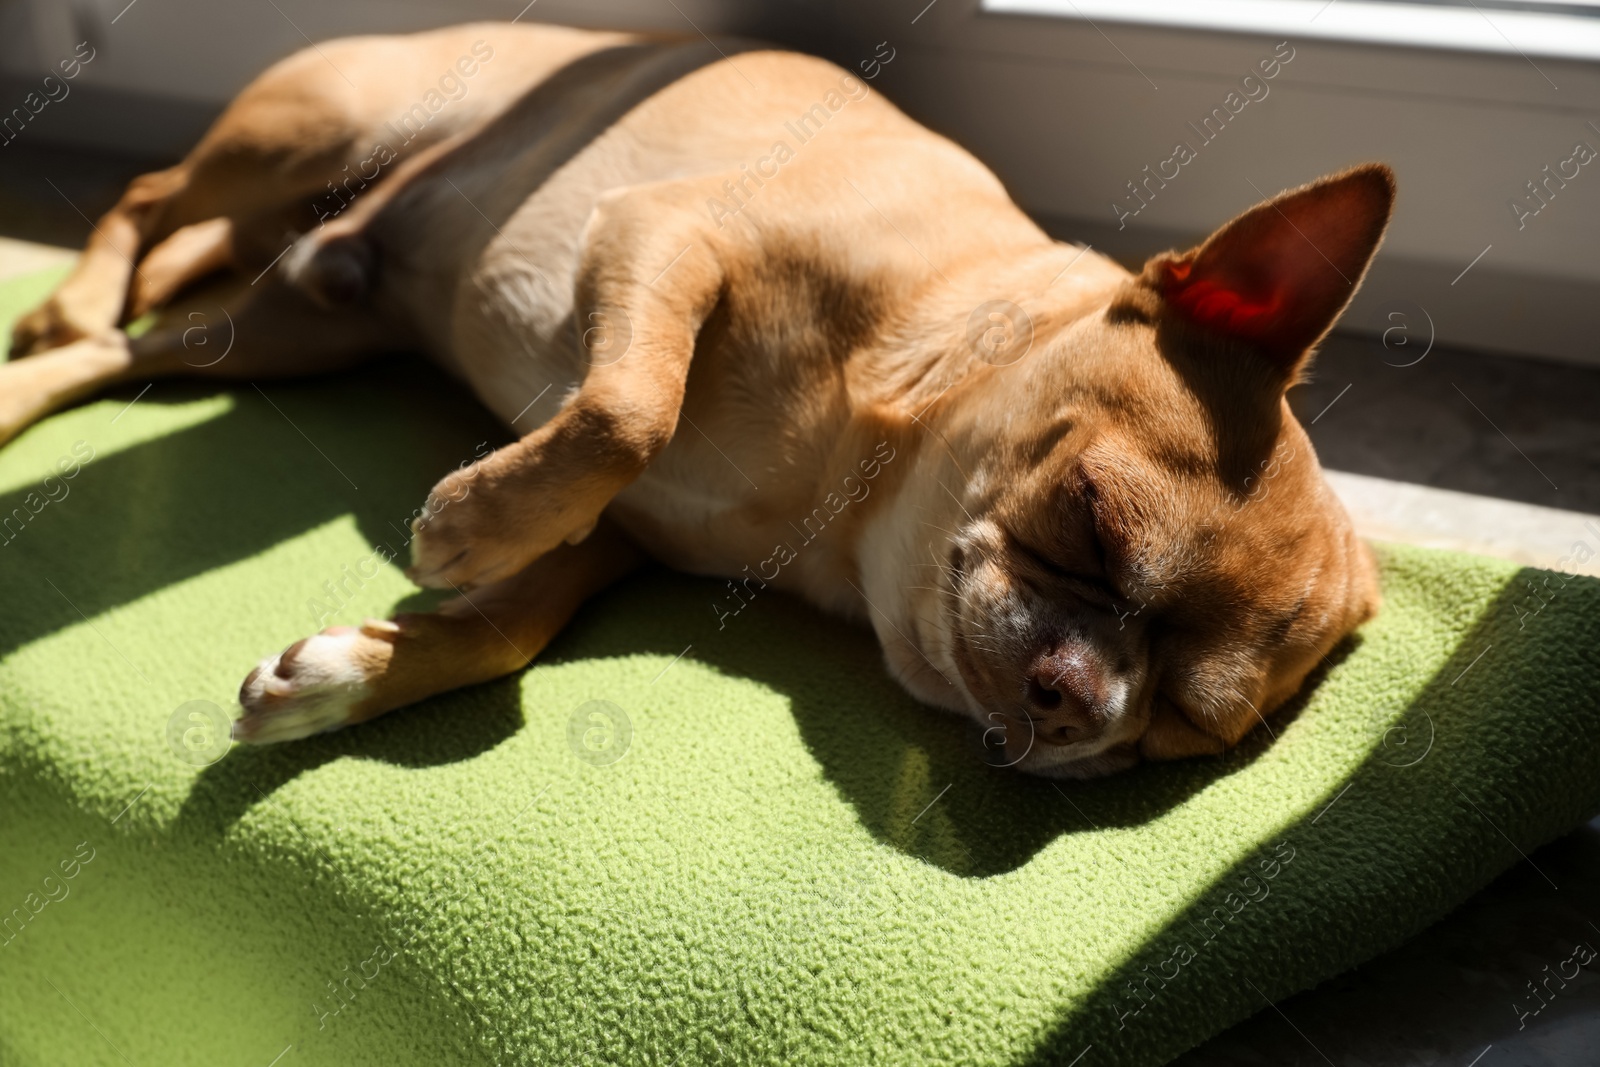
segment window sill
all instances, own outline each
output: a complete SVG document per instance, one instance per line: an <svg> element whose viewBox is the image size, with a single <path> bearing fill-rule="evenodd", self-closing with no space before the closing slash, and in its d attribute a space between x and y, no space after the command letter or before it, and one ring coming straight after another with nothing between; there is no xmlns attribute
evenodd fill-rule
<svg viewBox="0 0 1600 1067"><path fill-rule="evenodd" d="M1264 35L1279 35L1473 53L1493 53L1580 60L1600 60L1600 18L1574 14L1358 0L1211 0L1201 5L1188 0L980 0L984 14L1034 16Z"/></svg>

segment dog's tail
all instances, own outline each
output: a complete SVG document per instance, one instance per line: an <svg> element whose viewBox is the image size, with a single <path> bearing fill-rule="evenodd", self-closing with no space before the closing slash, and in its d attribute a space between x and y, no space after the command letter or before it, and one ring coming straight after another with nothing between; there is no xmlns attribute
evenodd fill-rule
<svg viewBox="0 0 1600 1067"><path fill-rule="evenodd" d="M364 301L371 292L375 280L377 257L370 241L365 234L358 232L329 237L314 231L301 237L285 257L281 268L289 285L303 292L323 308L344 307Z"/></svg>

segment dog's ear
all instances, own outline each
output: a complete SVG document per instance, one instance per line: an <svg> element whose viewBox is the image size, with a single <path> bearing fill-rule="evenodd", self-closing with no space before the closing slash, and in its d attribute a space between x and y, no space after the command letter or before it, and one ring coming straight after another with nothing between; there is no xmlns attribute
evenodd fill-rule
<svg viewBox="0 0 1600 1067"><path fill-rule="evenodd" d="M1148 261L1140 280L1155 289L1179 316L1199 326L1255 345L1292 377L1309 349L1326 333L1353 296L1380 243L1392 210L1395 191L1394 173L1384 164L1366 164L1284 193L1255 206L1217 230L1200 247L1182 255L1167 253Z"/></svg>

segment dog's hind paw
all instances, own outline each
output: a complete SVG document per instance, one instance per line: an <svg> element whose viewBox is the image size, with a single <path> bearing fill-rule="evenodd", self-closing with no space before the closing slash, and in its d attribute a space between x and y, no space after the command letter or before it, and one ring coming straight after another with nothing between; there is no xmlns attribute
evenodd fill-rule
<svg viewBox="0 0 1600 1067"><path fill-rule="evenodd" d="M393 652L400 629L395 623L369 620L360 628L337 626L291 645L280 654L263 660L244 681L238 699L245 712L233 725L232 737L240 742L262 744L293 740L360 722L389 708L377 690Z"/></svg>
<svg viewBox="0 0 1600 1067"><path fill-rule="evenodd" d="M10 359L16 359L61 347L100 332L92 325L83 324L75 320L69 309L57 297L53 296L42 304L18 318L12 329L9 350Z"/></svg>

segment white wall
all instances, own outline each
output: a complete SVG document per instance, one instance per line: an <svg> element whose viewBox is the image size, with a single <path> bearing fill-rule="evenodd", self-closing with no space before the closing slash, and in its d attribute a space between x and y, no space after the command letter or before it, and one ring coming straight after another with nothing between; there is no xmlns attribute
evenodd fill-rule
<svg viewBox="0 0 1600 1067"><path fill-rule="evenodd" d="M527 0L149 0L63 0L0 0L0 4L31 12L33 52L38 59L70 54L74 43L87 37L103 52L86 73L88 82L100 87L213 103L226 100L267 64L316 40L367 32L402 32L479 19L508 20L522 10ZM525 10L524 20L691 31L690 19L712 31L740 32L783 23L788 4L755 5L726 0L539 0Z"/></svg>

